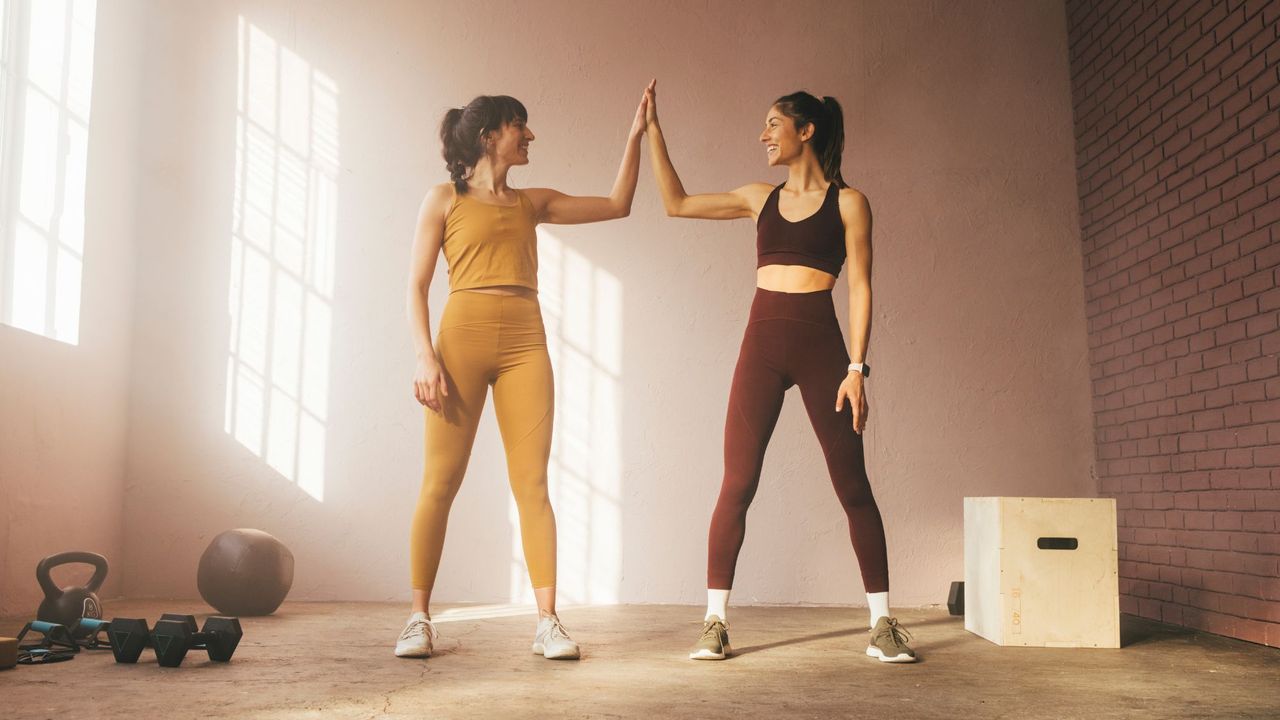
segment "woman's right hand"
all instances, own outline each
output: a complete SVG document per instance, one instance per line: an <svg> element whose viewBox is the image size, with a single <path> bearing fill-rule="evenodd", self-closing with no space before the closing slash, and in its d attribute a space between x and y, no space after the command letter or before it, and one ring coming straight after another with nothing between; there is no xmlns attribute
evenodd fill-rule
<svg viewBox="0 0 1280 720"><path fill-rule="evenodd" d="M645 120L647 125L652 125L657 122L656 95L656 77L649 84L645 92L646 105L645 114Z"/></svg>
<svg viewBox="0 0 1280 720"><path fill-rule="evenodd" d="M419 403L438 413L442 410L444 398L448 397L447 384L439 363L433 351L429 351L426 355L420 356L417 362L414 379L414 394Z"/></svg>

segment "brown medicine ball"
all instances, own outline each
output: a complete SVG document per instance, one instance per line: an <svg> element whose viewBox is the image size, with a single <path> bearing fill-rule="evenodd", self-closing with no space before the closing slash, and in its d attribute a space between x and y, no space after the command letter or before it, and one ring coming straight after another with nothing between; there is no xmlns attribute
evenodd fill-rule
<svg viewBox="0 0 1280 720"><path fill-rule="evenodd" d="M294 568L294 557L287 547L271 534L255 529L232 529L224 532L215 537L203 554L199 562L197 578L198 589L204 600L223 614L235 616L254 616L271 614L281 605L291 588Z"/></svg>

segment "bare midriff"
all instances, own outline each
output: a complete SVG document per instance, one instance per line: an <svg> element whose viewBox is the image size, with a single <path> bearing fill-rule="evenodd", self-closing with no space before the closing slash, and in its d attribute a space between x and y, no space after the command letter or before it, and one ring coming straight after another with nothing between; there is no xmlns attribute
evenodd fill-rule
<svg viewBox="0 0 1280 720"><path fill-rule="evenodd" d="M836 277L823 271L800 265L766 265L757 269L757 287L763 289L776 292L797 293L814 292L831 289L836 284Z"/></svg>

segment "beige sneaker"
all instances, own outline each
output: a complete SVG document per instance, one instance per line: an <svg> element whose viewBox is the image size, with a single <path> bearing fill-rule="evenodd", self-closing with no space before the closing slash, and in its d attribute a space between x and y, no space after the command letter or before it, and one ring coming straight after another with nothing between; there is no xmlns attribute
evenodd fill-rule
<svg viewBox="0 0 1280 720"><path fill-rule="evenodd" d="M396 644L395 653L396 657L419 658L426 658L431 656L433 649L433 640L439 636L434 627L424 612L415 612L411 616Z"/></svg>
<svg viewBox="0 0 1280 720"><path fill-rule="evenodd" d="M870 643L866 651L867 656L878 658L881 662L898 663L907 663L914 662L918 659L915 653L906 643L912 636L901 626L895 618L881 617L871 632Z"/></svg>
<svg viewBox="0 0 1280 720"><path fill-rule="evenodd" d="M555 615L540 617L534 641L532 645L532 653L542 655L548 659L578 659L580 655L580 649L577 643L569 637L566 630Z"/></svg>
<svg viewBox="0 0 1280 720"><path fill-rule="evenodd" d="M702 660L722 660L733 653L729 641L726 624L717 616L712 615L705 621L701 636L689 654L689 659Z"/></svg>

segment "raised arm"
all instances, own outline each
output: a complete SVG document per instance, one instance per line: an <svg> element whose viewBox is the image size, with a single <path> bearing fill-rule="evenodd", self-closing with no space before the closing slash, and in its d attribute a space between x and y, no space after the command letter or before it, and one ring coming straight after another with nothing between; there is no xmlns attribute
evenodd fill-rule
<svg viewBox="0 0 1280 720"><path fill-rule="evenodd" d="M670 159L661 127L658 120L656 105L656 79L646 90L649 145L654 174L663 200L664 207L668 216L720 220L755 217L759 212L772 189L767 183L752 183L728 192L687 195Z"/></svg>
<svg viewBox="0 0 1280 720"><path fill-rule="evenodd" d="M646 97L642 97L628 136L619 170L611 194L607 197L592 197L570 196L553 189L533 188L525 191L534 205L539 223L564 224L581 224L625 217L629 215L637 183L640 151L640 139L645 130Z"/></svg>
<svg viewBox="0 0 1280 720"><path fill-rule="evenodd" d="M443 399L449 395L431 339L428 295L443 240L445 218L454 197L453 187L446 183L433 187L425 196L419 211L412 248L407 296L407 310L416 358L414 382L414 395L419 402L437 412L441 411Z"/></svg>
<svg viewBox="0 0 1280 720"><path fill-rule="evenodd" d="M866 197L856 190L847 188L840 191L839 206L845 229L845 238L848 266L850 329L850 357L852 362L859 363L865 362L871 331L872 303L871 275L872 263L872 213ZM863 374L850 371L838 390L836 410L840 410L846 396L850 401L853 414L853 427L856 432L862 433L869 414L869 407L865 399Z"/></svg>

